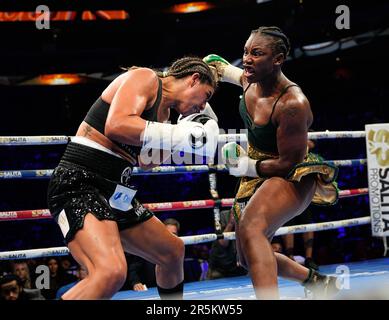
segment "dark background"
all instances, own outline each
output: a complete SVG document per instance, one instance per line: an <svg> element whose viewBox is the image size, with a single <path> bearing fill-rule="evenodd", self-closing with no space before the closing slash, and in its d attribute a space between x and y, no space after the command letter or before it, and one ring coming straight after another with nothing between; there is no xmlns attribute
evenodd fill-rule
<svg viewBox="0 0 389 320"><path fill-rule="evenodd" d="M52 1L47 3L51 10L66 9L74 10L125 9L131 17L125 21L90 21L52 22L50 30L37 30L33 22L0 23L0 37L2 41L0 52L0 135L73 135L91 105L114 77L120 73L120 67L133 65L164 68L175 59L185 55L203 56L214 52L239 65L244 43L252 30L262 25L278 25L289 36L292 44L291 58L285 63L283 70L287 77L299 84L310 101L315 119L312 128L317 131L330 130L364 130L364 124L388 122L388 52L389 4L384 1L359 2L355 1L271 1L258 4L254 1L211 1L217 7L205 12L186 14L174 14L164 12L172 5L181 1L85 1L81 4L70 1ZM361 260L380 256L383 250L381 240L372 238L369 225L316 233L314 254L319 264ZM173 175L137 177L142 187L138 194L142 202L178 201L210 198L207 174L202 174ZM12 250L47 247L63 245L61 232L52 220L0 222L0 250ZM0 211L46 208L46 196L47 180L0 180ZM25 169L47 169L56 167L65 146L4 147L0 147L0 170ZM243 128L237 109L241 89L222 82L211 103L219 118L219 125L226 130ZM318 222L369 215L368 197L344 199L332 208L314 208L314 220ZM316 150L328 159L367 158L364 139L319 140ZM160 218L175 217L182 223L182 235L214 232L212 210L193 210L157 214ZM66 86L23 85L24 81L49 73L79 73L86 79L85 83ZM367 187L366 166L350 168L341 168L338 182L341 189ZM328 41L338 43L344 39L354 39L356 45L350 48L312 56L309 52L299 55L303 46ZM351 12L351 30L337 30L335 8L340 4L348 4ZM4 1L0 2L0 11L34 11L38 1ZM225 174L218 174L218 186L221 198L232 197L236 179Z"/></svg>

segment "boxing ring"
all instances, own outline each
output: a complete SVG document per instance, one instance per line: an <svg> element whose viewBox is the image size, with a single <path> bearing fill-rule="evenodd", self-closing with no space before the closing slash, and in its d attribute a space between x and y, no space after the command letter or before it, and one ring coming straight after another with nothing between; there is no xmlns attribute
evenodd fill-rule
<svg viewBox="0 0 389 320"><path fill-rule="evenodd" d="M218 239L235 239L235 232L222 233L220 222L220 209L232 207L233 198L219 198L217 187L217 174L228 173L228 169L223 165L210 165L172 166L160 166L146 172L140 168L134 168L133 175L152 175L194 173L201 173L208 174L210 198L191 201L148 203L142 204L154 212L205 209L213 209L215 233L180 237L186 245L190 245L214 241ZM320 266L320 272L339 276L339 278L348 278L343 280L353 291L364 288L363 292L374 292L373 296L379 292L381 298L389 299L389 257L362 262L346 263L341 264L343 269L339 271L339 265ZM249 276L238 277L201 281L185 284L184 299L207 300L220 299L235 300L256 298ZM366 216L357 218L302 225L283 227L277 231L275 235L282 235L296 233L315 232L340 228L367 225L371 223L371 216L366 212ZM67 247L55 247L36 249L0 252L0 260L29 259L40 258L52 256L62 256L70 254ZM63 136L38 136L26 137L0 137L0 146L52 145L59 144L67 144L71 137ZM48 209L11 211L0 212L0 223L4 221L52 219ZM48 179L54 171L50 168L41 170L18 170L0 171L0 180L27 179ZM306 299L303 287L297 283L279 278L279 286L281 299ZM365 131L326 131L324 132L309 132L308 137L313 140L322 139L365 138ZM159 299L156 288L150 288L145 292L131 291L123 291L116 294L113 299L124 300L128 299L151 300ZM339 199L369 195L369 190L366 186L362 188L339 190ZM334 160L325 162L340 167L349 167L367 165L367 159L350 159L348 160ZM218 142L239 141L247 139L245 135L226 135L222 135ZM338 295L340 299L347 299L349 290L341 290ZM384 257L387 251L386 237L383 237L384 245ZM347 276L343 271L347 269ZM353 298L357 298L354 293Z"/></svg>
<svg viewBox="0 0 389 320"><path fill-rule="evenodd" d="M353 292L340 292L335 299L389 299L389 289L385 290L389 285L389 258L383 258L366 261L341 264L348 267L350 271L349 285ZM249 276L239 276L227 278L186 283L184 289L184 300L255 300L255 295ZM285 300L297 300L308 299L305 294L303 287L295 282L279 278L278 279L280 299ZM156 288L150 288L146 291L141 292L131 291L122 291L114 295L113 299L118 300L138 299L141 300L160 300ZM336 272L339 265L320 265L320 272L332 275L341 276L339 272Z"/></svg>

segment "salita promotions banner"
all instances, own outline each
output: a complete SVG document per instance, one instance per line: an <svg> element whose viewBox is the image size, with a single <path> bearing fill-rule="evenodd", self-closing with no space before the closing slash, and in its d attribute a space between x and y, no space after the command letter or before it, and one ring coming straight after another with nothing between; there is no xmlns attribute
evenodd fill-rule
<svg viewBox="0 0 389 320"><path fill-rule="evenodd" d="M365 125L368 169L369 196L372 232L373 236L389 236L389 123L384 124L377 124Z"/></svg>

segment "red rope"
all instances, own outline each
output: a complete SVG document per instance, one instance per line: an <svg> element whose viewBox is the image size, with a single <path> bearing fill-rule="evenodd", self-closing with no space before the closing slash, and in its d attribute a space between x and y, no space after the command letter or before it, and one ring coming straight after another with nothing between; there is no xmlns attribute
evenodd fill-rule
<svg viewBox="0 0 389 320"><path fill-rule="evenodd" d="M215 201L211 199L204 200L182 201L176 202L172 202L154 203L142 204L147 208L154 212L170 211L174 211L196 209L201 209L214 208L215 204ZM42 209L38 210L33 210L11 211L0 212L0 221L12 221L16 220L39 219L44 219L51 218L51 215L48 209ZM368 188L358 188L360 189L341 190L339 193L339 198L343 198L356 196L368 194ZM233 203L234 198L221 199L222 207L231 207Z"/></svg>

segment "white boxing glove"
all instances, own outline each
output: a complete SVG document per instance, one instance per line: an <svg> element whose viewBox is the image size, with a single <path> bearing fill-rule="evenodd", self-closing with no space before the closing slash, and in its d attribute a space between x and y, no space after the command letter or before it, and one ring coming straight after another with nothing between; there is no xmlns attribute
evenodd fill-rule
<svg viewBox="0 0 389 320"><path fill-rule="evenodd" d="M229 174L239 177L245 176L250 177L258 177L257 169L256 168L256 164L258 161L249 157L244 149L240 145L235 142L229 142L224 145L221 150L223 162L229 170Z"/></svg>
<svg viewBox="0 0 389 320"><path fill-rule="evenodd" d="M211 158L213 158L215 154L218 142L219 128L217 122L206 115L202 114L195 114L184 118L176 125L171 124L147 121L145 130L142 134L141 139L143 141L142 150L158 149L163 150L168 150L172 153L181 151Z"/></svg>
<svg viewBox="0 0 389 320"><path fill-rule="evenodd" d="M208 102L207 101L205 108L199 113L195 113L185 117L183 117L181 113L178 118L177 123L179 123L184 119L192 121L194 119L200 114L206 115L217 122L218 122L218 118L212 108Z"/></svg>

